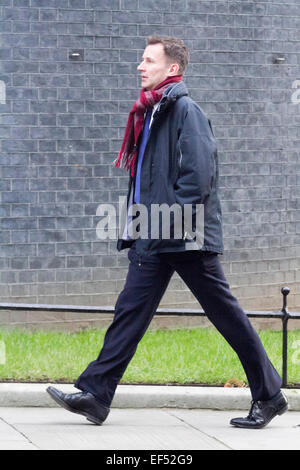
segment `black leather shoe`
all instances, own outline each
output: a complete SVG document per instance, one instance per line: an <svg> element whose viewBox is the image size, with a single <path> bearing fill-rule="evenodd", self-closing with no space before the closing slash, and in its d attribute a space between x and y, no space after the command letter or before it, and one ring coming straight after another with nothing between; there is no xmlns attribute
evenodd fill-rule
<svg viewBox="0 0 300 470"><path fill-rule="evenodd" d="M82 392L71 394L66 394L55 388L56 387L48 386L47 391L52 398L61 406L71 412L84 415L87 419L95 424L100 425L104 422L107 417L109 413L110 409L100 404L91 393L87 392Z"/></svg>
<svg viewBox="0 0 300 470"><path fill-rule="evenodd" d="M265 401L253 401L249 414L246 418L235 418L230 421L230 424L242 428L246 428L257 429L261 428L265 426L277 415L281 415L288 410L288 402L286 397L281 390L276 396L269 400Z"/></svg>

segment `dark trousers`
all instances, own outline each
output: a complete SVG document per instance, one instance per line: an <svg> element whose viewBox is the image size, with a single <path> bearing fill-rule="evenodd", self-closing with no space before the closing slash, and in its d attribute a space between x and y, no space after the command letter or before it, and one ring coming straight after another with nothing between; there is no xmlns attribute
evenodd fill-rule
<svg viewBox="0 0 300 470"><path fill-rule="evenodd" d="M92 393L102 404L109 407L113 398L116 388L136 350L139 342L147 329L175 270L186 284L199 302L209 319L236 352L244 368L249 384L253 400L267 400L271 398L280 390L281 379L268 357L260 339L237 300L231 293L220 263L217 254L213 253L195 251L168 253L149 256L138 256L134 246L128 251L128 257L130 262L125 285L116 302L114 318L106 333L103 346L97 359L89 364L86 370L80 375L75 384L75 388Z"/></svg>

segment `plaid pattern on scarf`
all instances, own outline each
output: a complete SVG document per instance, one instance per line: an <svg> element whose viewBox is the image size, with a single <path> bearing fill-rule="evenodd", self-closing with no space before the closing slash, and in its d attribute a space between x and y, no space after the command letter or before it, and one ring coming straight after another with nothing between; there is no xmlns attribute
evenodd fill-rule
<svg viewBox="0 0 300 470"><path fill-rule="evenodd" d="M182 75L177 75L168 78L152 90L148 90L143 89L141 90L139 99L135 103L131 111L130 111L126 128L120 153L114 163L116 167L124 168L128 171L131 166L131 175L134 176L134 167L138 152L137 145L138 139L144 125L144 116L147 109L160 101L164 92L170 85L170 84L178 82L182 80Z"/></svg>

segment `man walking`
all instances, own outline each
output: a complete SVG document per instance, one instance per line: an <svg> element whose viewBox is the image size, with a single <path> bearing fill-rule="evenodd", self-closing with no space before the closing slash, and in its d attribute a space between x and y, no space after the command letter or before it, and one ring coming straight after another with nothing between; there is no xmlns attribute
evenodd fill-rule
<svg viewBox="0 0 300 470"><path fill-rule="evenodd" d="M127 199L127 224L117 244L118 251L129 247L128 257L130 261L125 285L116 302L114 319L106 333L103 346L97 359L89 364L74 384L81 392L67 395L51 386L46 390L60 405L73 412L81 414L94 423L101 424L107 417L116 388L148 327L174 272L178 273L202 306L207 316L236 352L245 370L252 396L252 404L248 417L231 419L230 424L240 427L260 428L266 425L277 415L283 414L288 408L287 399L281 391L281 378L271 363L259 338L237 300L231 293L218 258L223 251L221 206L218 194L218 158L216 144L210 122L199 106L190 98L182 77L188 62L188 51L182 40L170 37L149 37L141 62L137 69L141 75L142 89L139 98L130 112L121 151L115 165L129 170L129 185ZM170 234L168 238L161 236L161 229L158 237L151 236L153 221L149 215L153 206L164 204L169 207L175 204L180 208L191 208L190 224L183 223L184 228L180 237L173 235L179 224L170 218ZM131 210L134 204L146 207L149 213L140 222L140 237L132 233L132 222L137 217ZM197 221L197 216L202 207L204 215L201 238Z"/></svg>

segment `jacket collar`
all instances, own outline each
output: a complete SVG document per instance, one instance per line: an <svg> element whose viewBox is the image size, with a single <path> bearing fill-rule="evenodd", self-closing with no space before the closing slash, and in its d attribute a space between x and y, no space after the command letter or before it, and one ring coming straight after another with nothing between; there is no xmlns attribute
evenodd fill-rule
<svg viewBox="0 0 300 470"><path fill-rule="evenodd" d="M180 80L180 82L173 84L165 90L161 99L159 103L159 105L155 113L159 113L163 112L172 104L179 98L182 96L186 96L188 95L188 91L186 86L184 82Z"/></svg>

